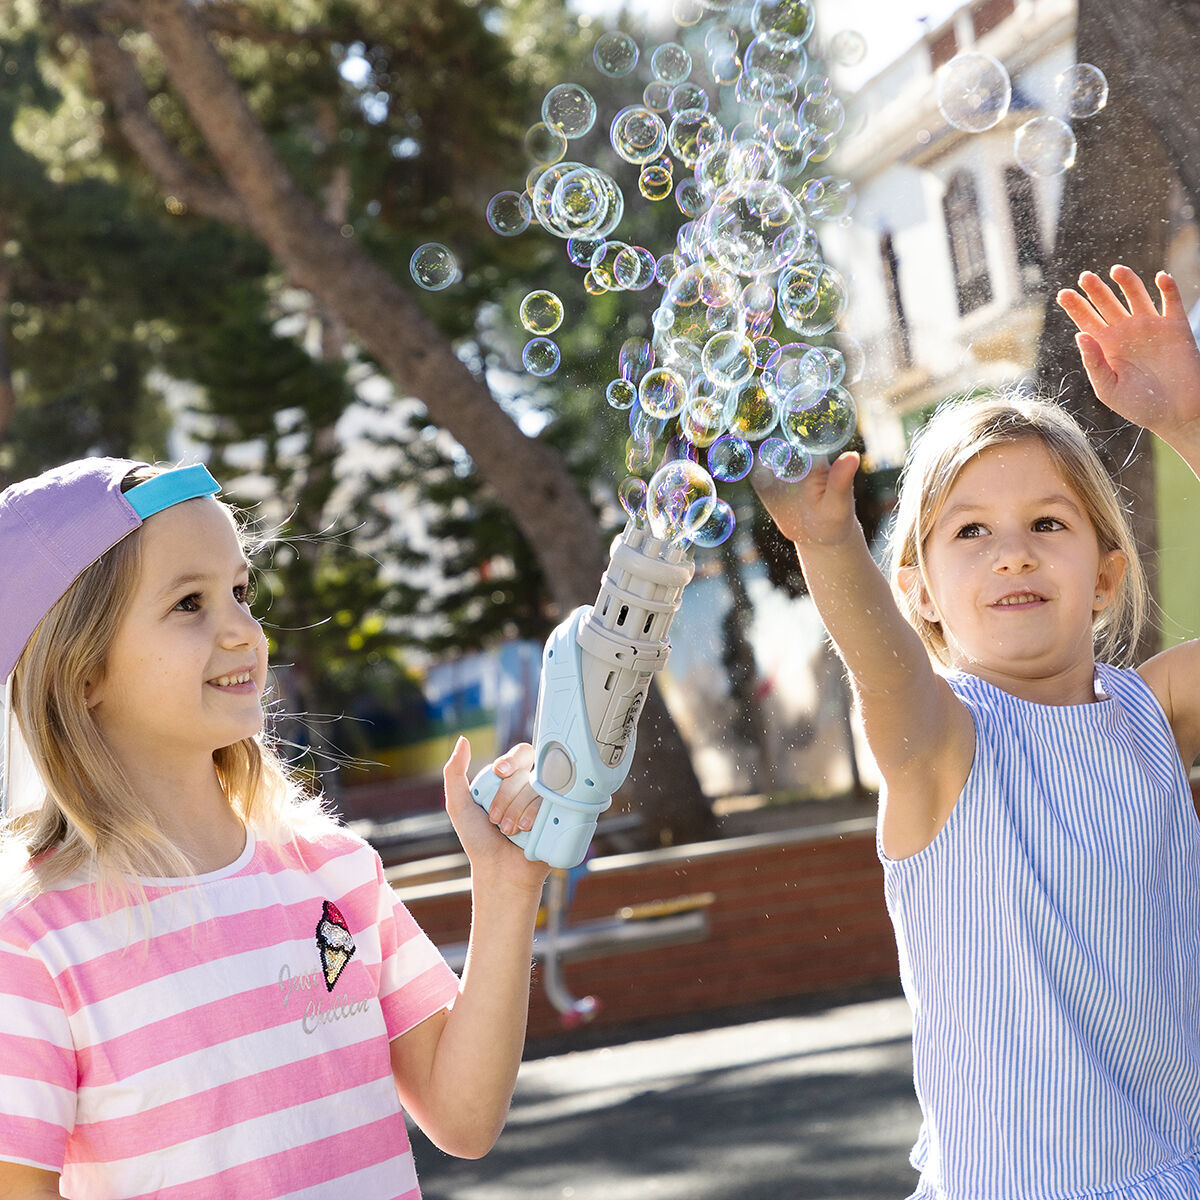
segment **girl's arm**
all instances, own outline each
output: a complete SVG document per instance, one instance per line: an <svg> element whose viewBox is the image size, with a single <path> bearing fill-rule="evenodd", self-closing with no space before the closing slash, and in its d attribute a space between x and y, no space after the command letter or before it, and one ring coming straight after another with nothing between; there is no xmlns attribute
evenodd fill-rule
<svg viewBox="0 0 1200 1200"><path fill-rule="evenodd" d="M52 1197L56 1200L60 1197L59 1181L60 1177L57 1173L38 1169L6 1161L0 1161L0 1200L48 1200Z"/></svg>
<svg viewBox="0 0 1200 1200"><path fill-rule="evenodd" d="M1121 292L1121 298L1096 273L1086 272L1079 278L1080 291L1065 288L1056 299L1079 329L1076 340L1087 375L1098 398L1115 413L1155 433L1182 457L1196 476L1200 477L1200 356L1176 282L1164 271L1155 276L1161 300L1161 312L1138 275L1128 267L1116 264L1109 273ZM1151 659L1138 670L1157 696L1171 724L1183 761L1190 765L1200 750L1200 697L1194 683L1200 675L1200 642L1192 641L1175 647Z"/></svg>
<svg viewBox="0 0 1200 1200"><path fill-rule="evenodd" d="M847 452L829 466L818 464L801 484L782 483L760 470L754 484L781 532L795 545L812 599L848 671L869 744L886 786L881 827L885 853L894 858L908 857L929 844L945 822L969 772L974 752L974 727L968 712L932 667L922 642L899 611L889 586L871 556L854 513L852 487L859 456Z"/></svg>
<svg viewBox="0 0 1200 1200"><path fill-rule="evenodd" d="M471 864L472 922L466 964L458 997L452 1010L440 1013L390 1042L392 1071L405 1107L428 1137L445 1152L464 1158L479 1158L491 1148L504 1125L525 1040L534 926L543 883L549 870L545 864L526 861L521 850L502 836L470 795L467 773L471 748L461 737L444 771L447 808ZM496 803L503 809L520 813L537 800L528 782L533 749L524 744L497 761L497 773L505 777Z"/></svg>

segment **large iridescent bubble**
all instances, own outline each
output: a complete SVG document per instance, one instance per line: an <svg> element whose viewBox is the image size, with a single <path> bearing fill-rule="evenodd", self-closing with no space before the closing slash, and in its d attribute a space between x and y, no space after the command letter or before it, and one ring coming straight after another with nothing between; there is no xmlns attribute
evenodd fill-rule
<svg viewBox="0 0 1200 1200"><path fill-rule="evenodd" d="M713 512L717 499L715 484L710 474L696 463L685 458L668 461L651 477L647 491L647 519L654 537L671 542L687 540L694 531L703 526Z"/></svg>

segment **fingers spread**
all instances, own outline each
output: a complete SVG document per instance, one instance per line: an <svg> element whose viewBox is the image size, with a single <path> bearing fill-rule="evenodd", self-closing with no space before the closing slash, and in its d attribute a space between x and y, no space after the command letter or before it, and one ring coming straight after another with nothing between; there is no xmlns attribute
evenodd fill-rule
<svg viewBox="0 0 1200 1200"><path fill-rule="evenodd" d="M1091 334L1095 334L1106 327L1105 323L1085 297L1071 289L1063 289L1057 295L1056 299L1058 304L1068 315L1080 331Z"/></svg>
<svg viewBox="0 0 1200 1200"><path fill-rule="evenodd" d="M1164 271L1160 271L1156 277L1156 281L1162 301L1162 315L1167 318L1174 319L1187 319L1187 313L1177 283L1171 275Z"/></svg>
<svg viewBox="0 0 1200 1200"><path fill-rule="evenodd" d="M1154 303L1141 278L1129 267L1118 264L1112 267L1110 273L1115 282L1119 285L1132 314L1140 316L1155 316L1159 315Z"/></svg>
<svg viewBox="0 0 1200 1200"><path fill-rule="evenodd" d="M1128 316L1128 312L1110 288L1095 272L1084 271L1079 278L1079 285L1101 318L1108 324L1112 324Z"/></svg>

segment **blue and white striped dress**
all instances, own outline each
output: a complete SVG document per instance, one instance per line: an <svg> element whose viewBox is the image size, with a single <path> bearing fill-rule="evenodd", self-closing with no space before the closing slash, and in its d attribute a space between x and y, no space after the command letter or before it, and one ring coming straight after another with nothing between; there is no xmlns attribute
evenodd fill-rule
<svg viewBox="0 0 1200 1200"><path fill-rule="evenodd" d="M947 679L974 718L977 750L968 780L945 827L927 848L906 860L884 862L886 899L897 935L902 981L914 1015L914 1082L925 1120L911 1160L922 1176L912 1200L1179 1200L1200 1198L1200 828L1170 726L1151 691L1136 673L1097 664L1097 704L1055 707L1025 702L965 673Z"/></svg>

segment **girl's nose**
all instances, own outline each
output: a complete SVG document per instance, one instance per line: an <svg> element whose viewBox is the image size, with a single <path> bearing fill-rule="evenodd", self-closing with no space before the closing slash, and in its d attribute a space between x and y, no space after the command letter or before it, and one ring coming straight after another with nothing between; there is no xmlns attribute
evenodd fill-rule
<svg viewBox="0 0 1200 1200"><path fill-rule="evenodd" d="M1037 564L1036 556L1028 538L1018 534L1001 537L996 545L993 568L997 573L1008 574L1019 573L1033 569Z"/></svg>
<svg viewBox="0 0 1200 1200"><path fill-rule="evenodd" d="M222 631L222 643L229 647L246 646L256 646L263 637L262 626L245 606L231 602L231 607Z"/></svg>

